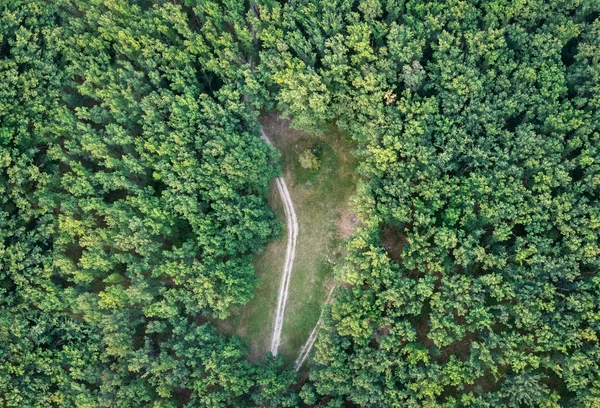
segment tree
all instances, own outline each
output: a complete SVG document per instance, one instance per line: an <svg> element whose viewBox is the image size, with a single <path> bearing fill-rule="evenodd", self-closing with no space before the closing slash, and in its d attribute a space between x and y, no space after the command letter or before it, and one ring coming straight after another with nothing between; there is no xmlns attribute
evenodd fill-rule
<svg viewBox="0 0 600 408"><path fill-rule="evenodd" d="M319 158L315 154L312 149L306 149L299 155L298 159L300 164L303 168L308 169L314 171L318 171L321 164Z"/></svg>
<svg viewBox="0 0 600 408"><path fill-rule="evenodd" d="M329 401L335 405L346 401L363 406L557 406L560 400L574 406L595 406L598 378L594 373L581 385L569 366L597 370L599 359L590 356L582 366L583 350L596 355L599 344L595 320L598 262L596 157L597 132L596 73L597 4L543 1L509 6L499 2L407 2L403 5L362 1L306 2L281 8L275 4L265 13L262 55L274 78L288 74L287 61L299 60L325 84L329 116L359 143L360 168L367 180L357 198L366 229L350 239L345 264L338 269L338 278L344 281L317 343L311 381L303 393L308 404ZM321 116L306 124L305 106L286 105L286 113L301 118L304 130L320 126ZM283 81L275 98L284 102L289 92ZM312 45L309 49L283 46L292 42Z"/></svg>
<svg viewBox="0 0 600 408"><path fill-rule="evenodd" d="M224 9L216 3L145 5L108 0L96 2L14 2L1 6L0 51L1 194L0 325L0 401L7 406L197 406L252 405L251 398L261 394L266 381L264 401L293 400L292 377L279 362L253 366L244 359L247 348L239 339L220 336L206 319L226 318L233 308L250 300L256 283L251 257L282 230L266 203L270 182L278 172L275 151L260 140L255 113L242 103L247 68L244 53L255 51L244 18L244 2L230 2Z"/></svg>

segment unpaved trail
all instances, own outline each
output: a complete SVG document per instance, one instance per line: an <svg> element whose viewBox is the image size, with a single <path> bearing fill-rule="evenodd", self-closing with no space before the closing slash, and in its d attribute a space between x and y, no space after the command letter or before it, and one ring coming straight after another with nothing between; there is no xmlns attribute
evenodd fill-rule
<svg viewBox="0 0 600 408"><path fill-rule="evenodd" d="M278 352L285 309L287 301L289 288L295 255L297 235L298 233L298 224L296 215L290 195L283 177L275 179L276 186L284 206L288 236L284 267L279 290L277 309L274 321L272 338L271 343L271 352L275 357ZM261 126L261 138L268 143L272 145L264 131Z"/></svg>
<svg viewBox="0 0 600 408"><path fill-rule="evenodd" d="M318 331L322 325L322 311L320 316L307 341L301 349L297 358L295 362L294 370L298 372L308 357L317 337ZM336 286L333 286L330 290L325 304L330 304L333 299L333 292Z"/></svg>

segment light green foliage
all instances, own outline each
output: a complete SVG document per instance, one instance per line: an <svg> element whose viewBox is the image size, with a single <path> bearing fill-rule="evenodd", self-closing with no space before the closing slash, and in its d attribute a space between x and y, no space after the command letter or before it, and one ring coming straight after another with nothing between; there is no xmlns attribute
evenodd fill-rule
<svg viewBox="0 0 600 408"><path fill-rule="evenodd" d="M281 361L271 361L268 366L253 366L244 359L247 349L238 339L219 336L206 318L225 318L235 306L249 302L256 284L251 256L279 233L280 227L265 202L270 182L277 172L275 151L260 140L255 115L241 101L246 76L243 52L251 50L251 36L244 22L242 2L232 2L224 9L214 1L182 6L171 3L138 5L118 0L63 2L13 2L0 8L0 167L0 234L0 405L9 407L186 406L254 405L251 398L272 405L280 397L293 407L295 395L288 387L294 376L281 370Z"/></svg>
<svg viewBox="0 0 600 408"><path fill-rule="evenodd" d="M303 393L307 402L328 401L334 405L348 401L361 406L500 406L591 407L600 404L599 309L598 155L598 3L539 1L523 3L487 2L362 1L309 1L270 6L260 38L265 39L262 55L276 78L292 69L317 73L330 102L324 111L360 143L361 171L368 179L355 203L366 227L348 242L346 262L336 273L348 286L340 290L318 342L310 384ZM291 84L280 83L280 101L297 88ZM277 42L268 42L281 29ZM305 127L318 126L321 117Z"/></svg>
<svg viewBox="0 0 600 408"><path fill-rule="evenodd" d="M321 165L321 163L319 159L311 149L307 149L299 154L298 160L301 166L306 169L314 171L318 171Z"/></svg>
<svg viewBox="0 0 600 408"><path fill-rule="evenodd" d="M295 378L277 359L255 366L243 359L247 349L238 339L218 335L209 320L223 318L251 298L256 284L251 257L279 233L281 227L265 204L269 183L278 173L275 151L260 141L256 114L246 101L258 108L276 107L299 128L318 134L332 121L356 140L364 178L355 205L364 225L347 244L347 257L336 273L342 282L319 339L310 379L301 394L307 403L331 406L518 407L595 407L600 405L600 264L599 141L600 127L600 5L596 0L507 2L503 1L304 0L291 2L74 0L35 1L7 0L0 7L0 404L6 407L187 406L298 406L297 396L288 386Z"/></svg>
<svg viewBox="0 0 600 408"><path fill-rule="evenodd" d="M404 65L402 68L402 73L400 77L404 83L405 87L413 91L416 91L420 89L425 79L426 75L425 71L418 60L414 60L411 65Z"/></svg>

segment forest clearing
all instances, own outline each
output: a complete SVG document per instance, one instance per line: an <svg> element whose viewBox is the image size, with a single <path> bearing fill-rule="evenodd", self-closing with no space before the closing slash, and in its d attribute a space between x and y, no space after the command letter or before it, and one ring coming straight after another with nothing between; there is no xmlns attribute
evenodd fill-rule
<svg viewBox="0 0 600 408"><path fill-rule="evenodd" d="M351 153L352 145L333 129L329 129L326 135L314 136L289 128L289 121L280 118L275 113L261 117L264 130L273 144L281 153L284 175L297 215L299 227L293 271L291 277L286 308L281 331L281 342L279 351L289 364L295 360L317 322L333 281L333 266L343 257L339 246L352 230L357 220L348 212L350 198L354 194L358 177L355 171L357 162ZM266 250L255 258L255 268L260 282L253 300L231 316L222 327L249 339L253 358L258 358L270 350L281 277L287 246L287 230L284 230L278 240L267 245ZM314 148L319 150L321 166L317 172L302 168L298 160L303 151ZM280 220L285 220L285 214L279 194L274 186L269 202Z"/></svg>

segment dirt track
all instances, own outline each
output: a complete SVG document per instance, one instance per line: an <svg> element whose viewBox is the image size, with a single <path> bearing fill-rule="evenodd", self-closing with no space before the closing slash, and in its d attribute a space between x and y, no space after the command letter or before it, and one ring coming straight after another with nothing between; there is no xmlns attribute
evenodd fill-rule
<svg viewBox="0 0 600 408"><path fill-rule="evenodd" d="M275 180L277 189L284 205L284 210L286 217L286 225L288 236L285 260L278 296L278 303L273 328L273 333L271 343L271 351L274 356L277 356L280 341L284 315L289 289L291 274L295 257L296 243L298 231L298 224L292 201L284 179L282 177ZM261 138L271 145L272 144L261 127Z"/></svg>
<svg viewBox="0 0 600 408"><path fill-rule="evenodd" d="M304 363L308 357L313 346L316 340L319 328L322 326L322 312L317 323L313 329L307 341L301 349L294 366L295 371L299 371L301 367ZM330 290L325 304L329 304L333 299L333 292L336 286L333 286Z"/></svg>

